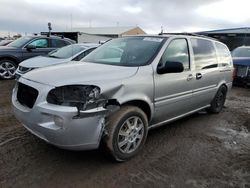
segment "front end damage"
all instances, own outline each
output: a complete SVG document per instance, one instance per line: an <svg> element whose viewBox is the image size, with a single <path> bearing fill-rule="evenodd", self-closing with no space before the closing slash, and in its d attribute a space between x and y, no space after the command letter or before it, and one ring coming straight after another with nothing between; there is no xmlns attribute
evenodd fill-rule
<svg viewBox="0 0 250 188"><path fill-rule="evenodd" d="M12 104L14 113L18 120L22 123L25 128L35 135L49 143L61 148L76 150L94 149L98 148L105 128L105 118L111 113L119 109L119 103L114 99L108 99L106 95L101 94L101 90L99 87L91 85L71 85L59 87L55 87L31 81L21 78L14 89L12 97ZM32 92L28 90L34 90L38 91L38 94L33 103L31 106L30 101ZM20 94L19 92L25 90L26 91Z"/></svg>

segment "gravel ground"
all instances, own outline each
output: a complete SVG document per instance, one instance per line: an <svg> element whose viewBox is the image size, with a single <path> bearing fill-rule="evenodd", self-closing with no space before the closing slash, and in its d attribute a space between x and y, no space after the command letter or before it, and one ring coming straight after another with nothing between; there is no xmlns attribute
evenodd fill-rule
<svg viewBox="0 0 250 188"><path fill-rule="evenodd" d="M146 144L142 152L138 156L127 162L123 163L114 163L99 150L77 152L62 150L45 143L25 130L15 118L11 112L10 101L11 91L15 81L0 81L0 187L119 187L163 187L176 188L180 187L191 188L201 188L206 187L217 188L228 188L232 187L245 188L250 188L250 89L242 88L234 88L228 97L225 107L220 114L213 115L202 112L193 115L165 126L150 131Z"/></svg>

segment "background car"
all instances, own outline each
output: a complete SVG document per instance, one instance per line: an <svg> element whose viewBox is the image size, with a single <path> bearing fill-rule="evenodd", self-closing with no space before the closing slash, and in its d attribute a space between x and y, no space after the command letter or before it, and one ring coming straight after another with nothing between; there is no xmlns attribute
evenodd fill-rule
<svg viewBox="0 0 250 188"><path fill-rule="evenodd" d="M0 41L0 46L5 46L14 41L15 40L4 40Z"/></svg>
<svg viewBox="0 0 250 188"><path fill-rule="evenodd" d="M19 63L34 56L45 55L54 50L61 47L75 43L75 41L65 38L64 38L53 36L47 37L49 36L26 36L18 39L12 42L6 46L0 46L0 79L13 79L15 74L16 69Z"/></svg>
<svg viewBox="0 0 250 188"><path fill-rule="evenodd" d="M74 44L60 48L51 52L46 56L40 56L28 59L20 63L18 68L16 72L16 77L17 79L22 75L36 68L38 68L53 65L67 62L72 61L79 61L88 54L99 46L99 44L88 43L84 43L82 44Z"/></svg>
<svg viewBox="0 0 250 188"><path fill-rule="evenodd" d="M232 51L233 61L234 66L235 68L235 72L234 85L237 85L250 86L250 46L242 46L237 48Z"/></svg>

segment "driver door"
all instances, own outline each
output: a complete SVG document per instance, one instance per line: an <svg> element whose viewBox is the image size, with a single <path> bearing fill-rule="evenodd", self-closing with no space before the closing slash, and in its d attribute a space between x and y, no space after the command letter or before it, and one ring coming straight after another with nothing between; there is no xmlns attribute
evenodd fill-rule
<svg viewBox="0 0 250 188"><path fill-rule="evenodd" d="M35 49L29 49L25 48L28 46L24 47L23 52L23 60L28 59L32 57L38 56L41 55L47 55L50 51L54 49L55 48L50 48L49 45L48 39L44 38L39 38L41 39L36 39L34 40L30 43L27 45L31 45L35 46Z"/></svg>
<svg viewBox="0 0 250 188"><path fill-rule="evenodd" d="M193 75L193 71L191 70L190 55L189 50L188 43L187 39L183 38L174 39L170 42L162 56L158 66L164 66L168 62L178 62L183 63L184 71L179 73L172 73L158 74L156 70L154 75L155 87L155 97L154 101L155 107L155 117L152 123L155 124L164 121L168 120L181 115L193 110L192 105L192 97Z"/></svg>

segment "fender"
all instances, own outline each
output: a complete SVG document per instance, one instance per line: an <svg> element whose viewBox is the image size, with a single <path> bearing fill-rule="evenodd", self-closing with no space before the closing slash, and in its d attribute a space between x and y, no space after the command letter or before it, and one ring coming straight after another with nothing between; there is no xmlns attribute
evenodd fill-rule
<svg viewBox="0 0 250 188"><path fill-rule="evenodd" d="M0 55L0 60L7 59L11 60L18 64L20 63L20 60L16 57L12 55Z"/></svg>

